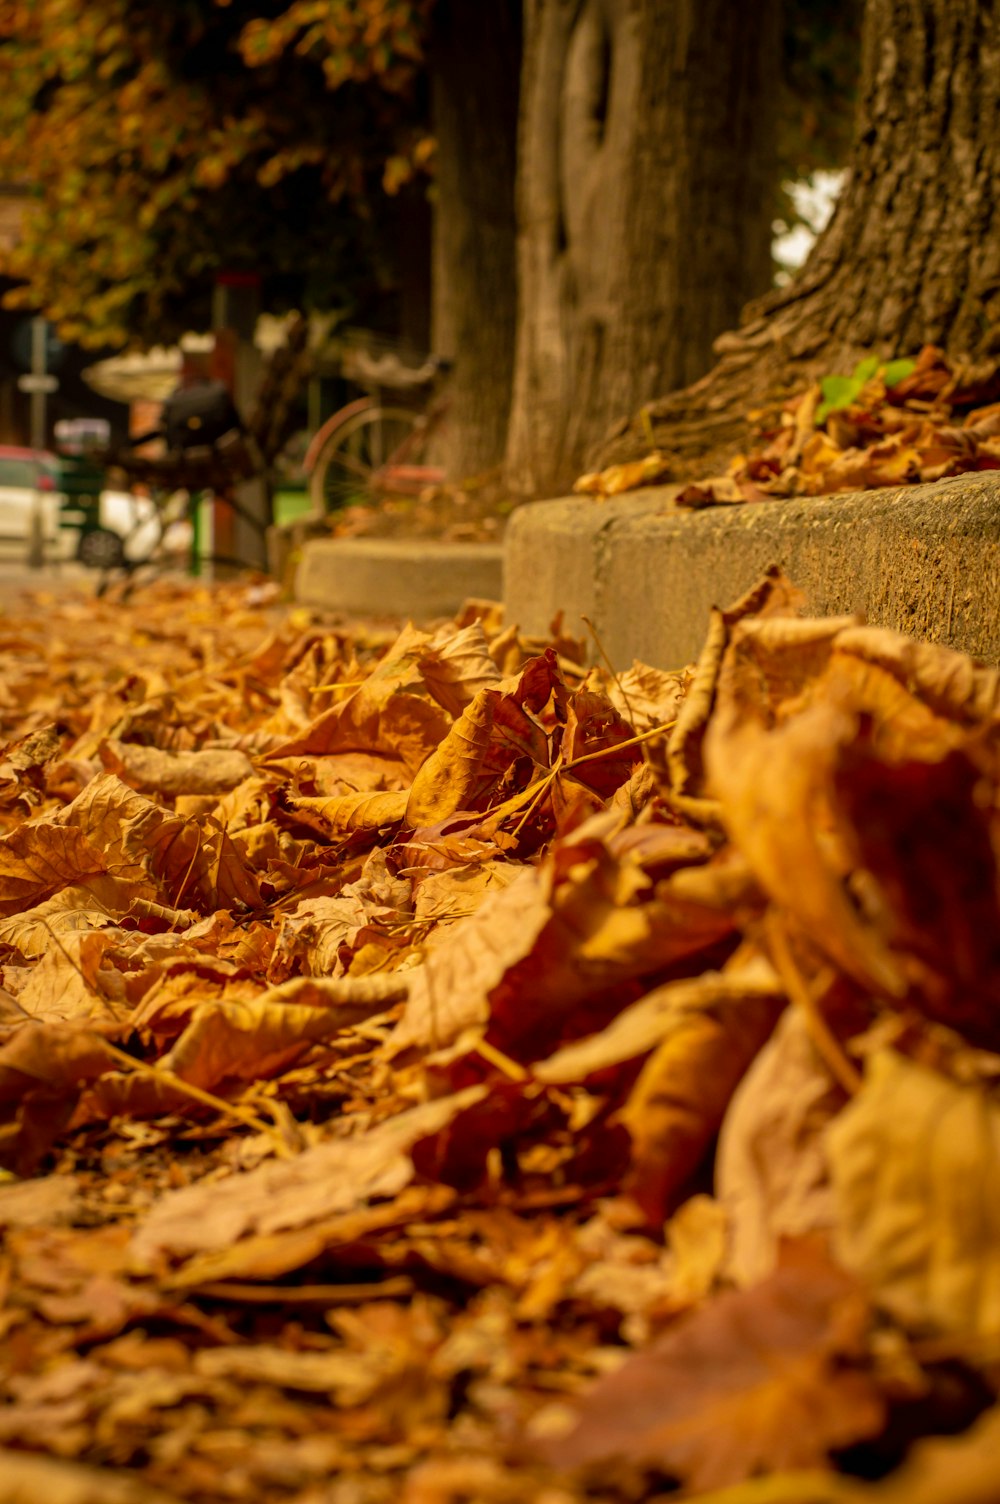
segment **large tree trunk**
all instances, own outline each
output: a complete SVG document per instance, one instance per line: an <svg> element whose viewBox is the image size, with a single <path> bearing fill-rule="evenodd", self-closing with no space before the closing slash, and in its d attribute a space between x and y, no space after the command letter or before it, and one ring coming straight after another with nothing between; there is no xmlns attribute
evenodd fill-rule
<svg viewBox="0 0 1000 1504"><path fill-rule="evenodd" d="M770 280L780 0L745 5L718 0L526 0L518 190L519 323L513 406L507 453L508 484L519 494L554 494L572 480L611 423L655 395L699 376L709 365L712 340Z"/></svg>
<svg viewBox="0 0 1000 1504"><path fill-rule="evenodd" d="M433 122L437 141L433 242L432 338L435 352L455 362L449 385L449 413L440 456L449 477L459 483L498 467L503 457L512 380L516 308L514 193L521 37L520 0L437 0L430 53Z"/></svg>
<svg viewBox="0 0 1000 1504"><path fill-rule="evenodd" d="M873 351L884 357L912 355L929 342L957 357L977 361L1000 350L1000 41L996 9L990 0L867 0L862 43L862 76L855 141L848 176L832 222L794 282L747 309L741 329L715 342L722 361L704 380L653 405L622 439L605 447L602 463L632 456L648 447L650 417L657 442L677 452L686 468L712 466L748 441L745 413L801 388L819 372L849 371L862 352Z"/></svg>

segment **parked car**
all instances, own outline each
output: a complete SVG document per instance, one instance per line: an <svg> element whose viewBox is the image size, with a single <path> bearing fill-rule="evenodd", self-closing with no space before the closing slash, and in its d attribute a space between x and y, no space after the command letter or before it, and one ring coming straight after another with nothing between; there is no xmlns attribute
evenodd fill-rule
<svg viewBox="0 0 1000 1504"><path fill-rule="evenodd" d="M15 554L25 558L39 549L44 560L77 560L92 568L108 568L145 559L158 540L160 531L155 503L149 498L104 488L102 473L91 469L85 473L78 464L43 450L14 446L0 446L0 554L8 557Z"/></svg>
<svg viewBox="0 0 1000 1504"><path fill-rule="evenodd" d="M54 456L45 452L14 446L0 446L0 549L6 554L15 552L26 555L35 530L39 534L47 555L55 552L59 558L71 556L72 540L60 538L61 497L57 489L57 463Z"/></svg>

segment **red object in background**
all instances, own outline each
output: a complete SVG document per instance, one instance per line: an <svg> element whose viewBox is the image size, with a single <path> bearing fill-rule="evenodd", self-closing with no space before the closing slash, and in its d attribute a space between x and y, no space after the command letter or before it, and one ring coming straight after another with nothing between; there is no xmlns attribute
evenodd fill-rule
<svg viewBox="0 0 1000 1504"><path fill-rule="evenodd" d="M227 287L250 288L258 288L261 283L261 277L259 273L243 270L230 270L218 272L215 279L217 285Z"/></svg>

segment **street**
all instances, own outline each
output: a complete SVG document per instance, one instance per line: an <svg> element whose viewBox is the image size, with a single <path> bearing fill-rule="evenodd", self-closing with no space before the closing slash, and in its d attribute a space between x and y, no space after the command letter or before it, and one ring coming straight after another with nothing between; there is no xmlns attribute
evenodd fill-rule
<svg viewBox="0 0 1000 1504"><path fill-rule="evenodd" d="M46 564L37 568L30 567L22 560L11 558L0 558L0 610L7 611L16 608L25 593L39 593L62 596L74 592L93 595L101 575L74 562Z"/></svg>

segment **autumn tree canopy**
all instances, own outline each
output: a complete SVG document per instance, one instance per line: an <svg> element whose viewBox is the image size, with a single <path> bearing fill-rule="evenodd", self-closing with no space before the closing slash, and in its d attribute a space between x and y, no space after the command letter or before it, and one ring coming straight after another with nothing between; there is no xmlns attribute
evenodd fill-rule
<svg viewBox="0 0 1000 1504"><path fill-rule="evenodd" d="M329 304L385 293L394 281L390 237L395 224L391 199L426 166L432 150L419 74L427 0L325 7L325 19L303 26L314 5L257 4L249 21L246 8L202 0L166 6L95 0L83 8L66 0L20 0L3 8L0 58L0 173L9 181L26 181L35 194L22 239L3 270L25 282L17 300L43 309L70 338L86 343L160 342L207 319L207 297L218 269L254 269L270 279L270 295Z"/></svg>

